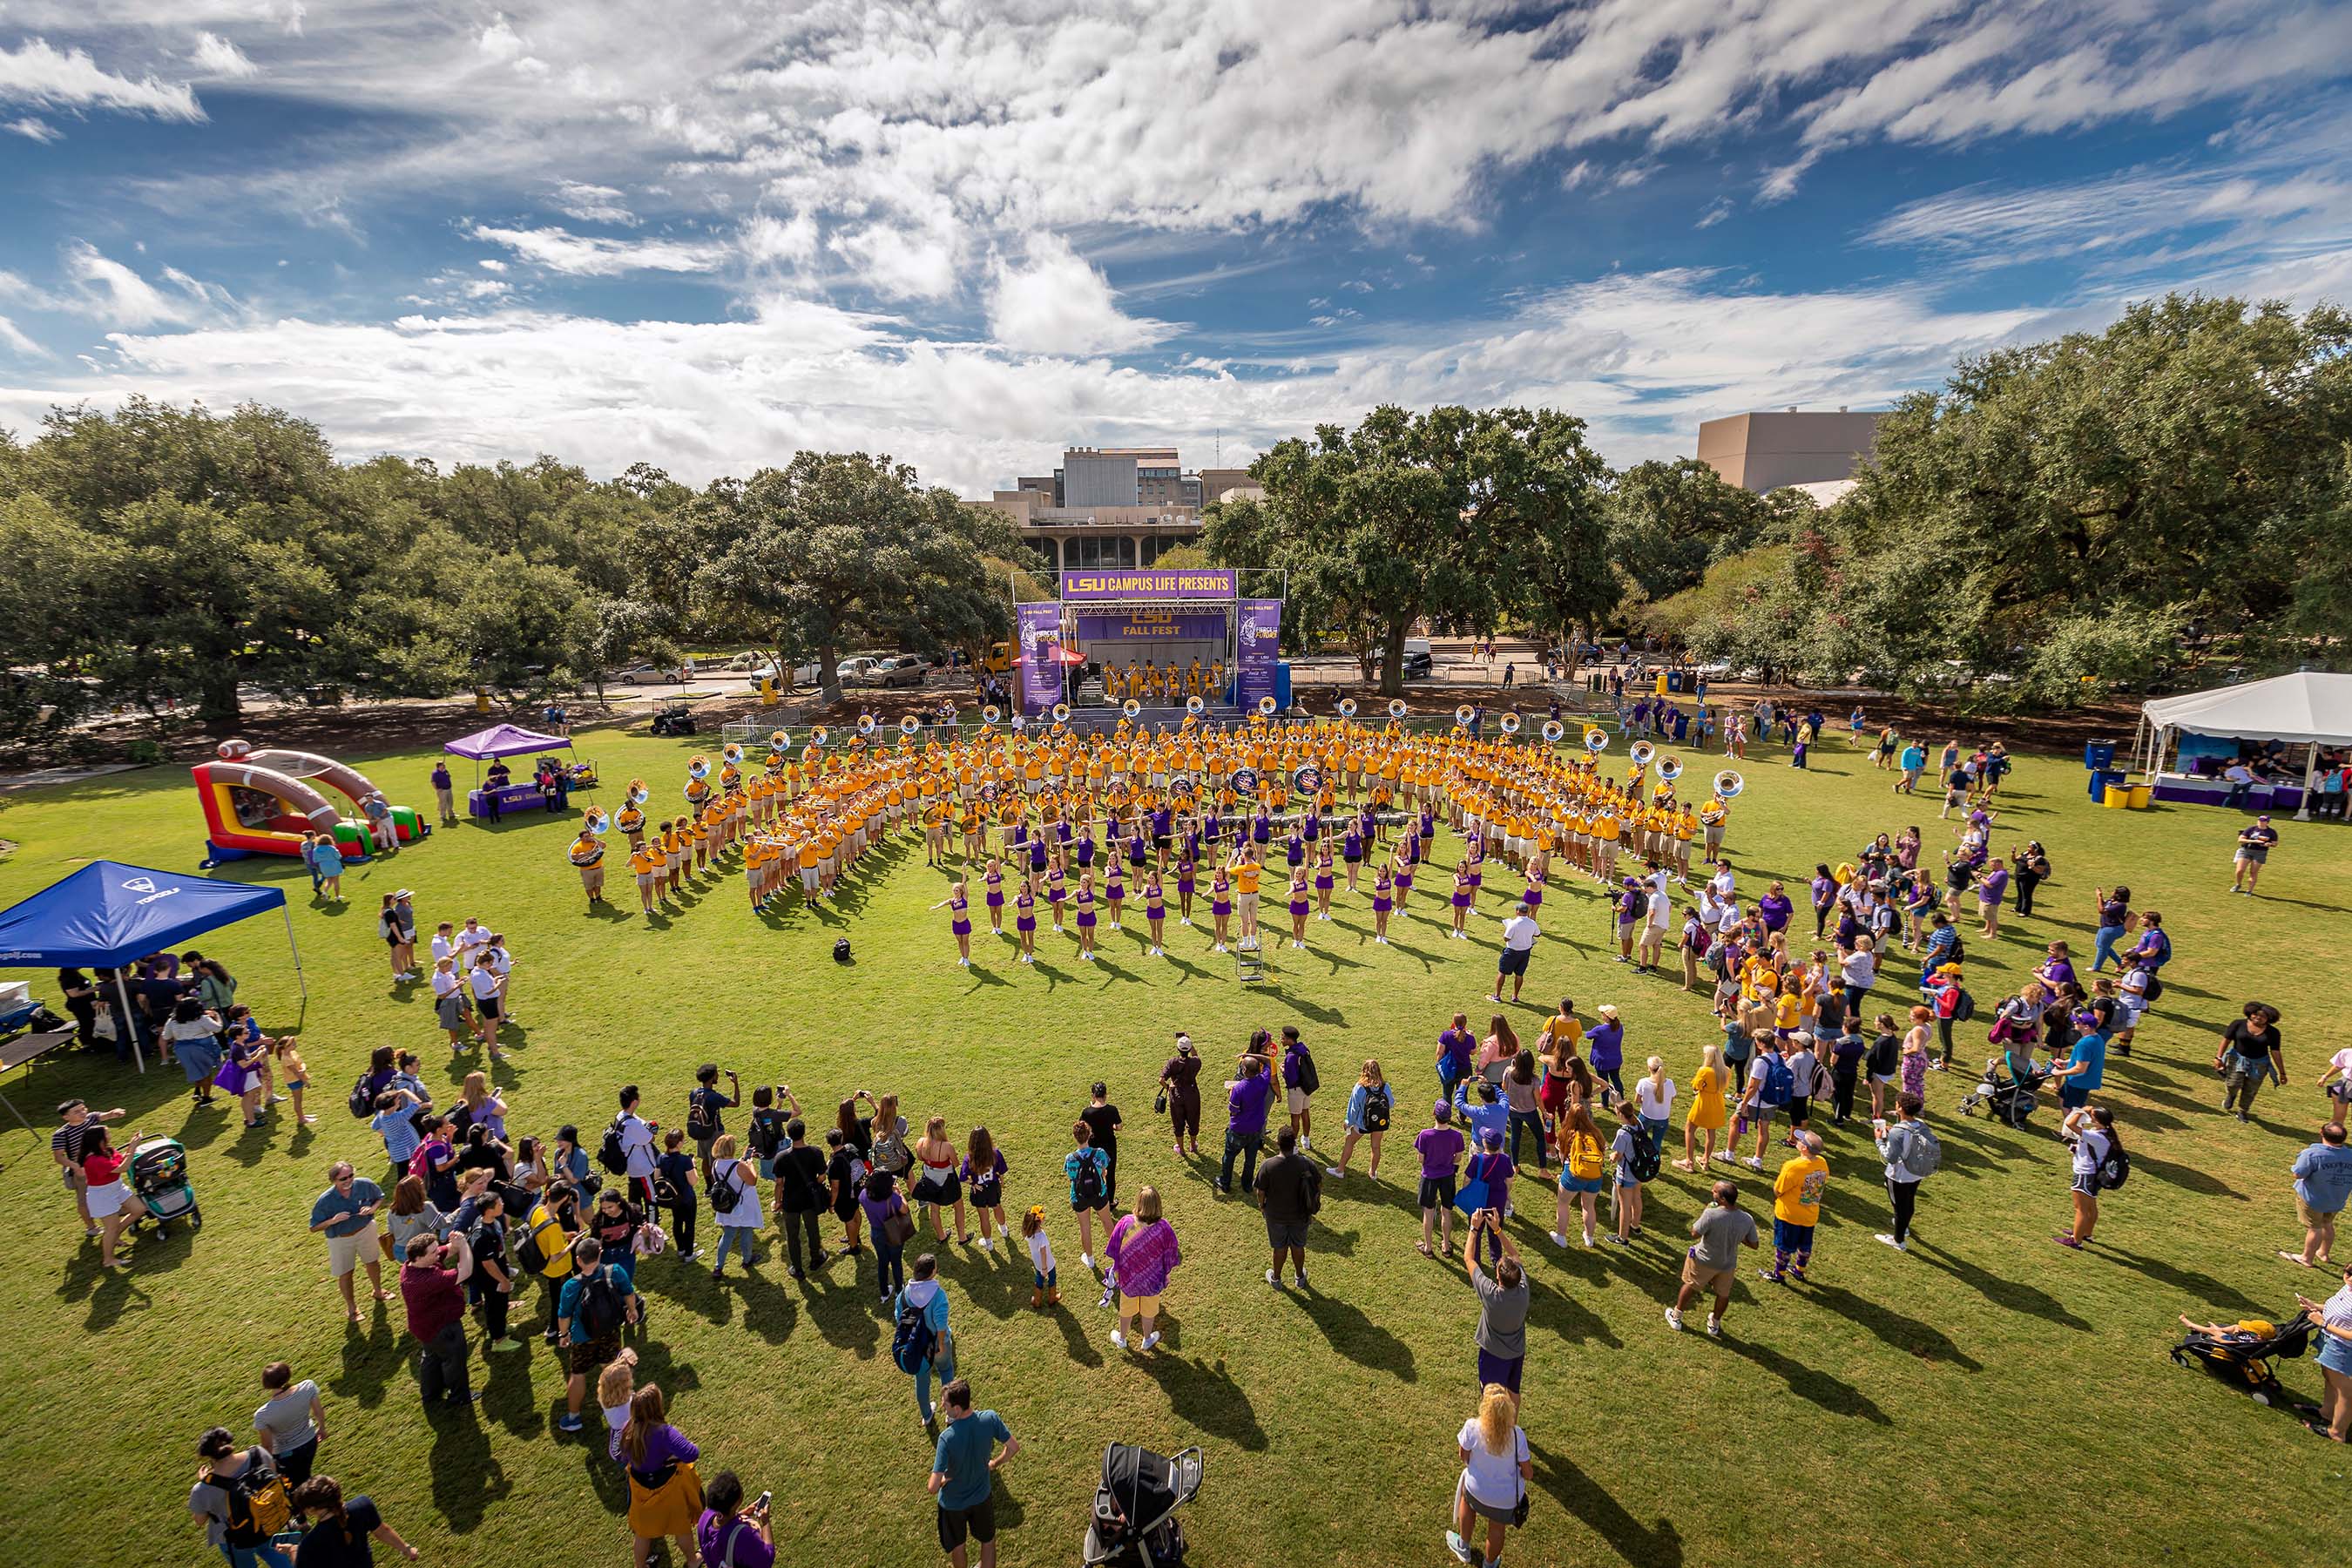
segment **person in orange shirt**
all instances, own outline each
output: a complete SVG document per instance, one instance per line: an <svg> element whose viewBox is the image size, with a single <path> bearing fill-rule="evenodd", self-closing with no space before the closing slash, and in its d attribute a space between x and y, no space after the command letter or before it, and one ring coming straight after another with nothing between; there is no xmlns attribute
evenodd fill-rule
<svg viewBox="0 0 2352 1568"><path fill-rule="evenodd" d="M690 845L685 831L686 820L683 816L673 818L660 837L665 867L665 897L675 897L681 889Z"/></svg>
<svg viewBox="0 0 2352 1568"><path fill-rule="evenodd" d="M661 858L655 849L647 846L641 836L629 853L629 864L639 892L642 911L649 916L655 912L656 872L661 865Z"/></svg>
<svg viewBox="0 0 2352 1568"><path fill-rule="evenodd" d="M581 830L568 848L568 858L579 872L590 908L603 901L604 846L587 822L583 821Z"/></svg>
<svg viewBox="0 0 2352 1568"><path fill-rule="evenodd" d="M1236 912L1240 921L1239 942L1243 945L1256 946L1261 867L1254 857L1253 849L1245 836L1234 850L1231 865L1234 882Z"/></svg>

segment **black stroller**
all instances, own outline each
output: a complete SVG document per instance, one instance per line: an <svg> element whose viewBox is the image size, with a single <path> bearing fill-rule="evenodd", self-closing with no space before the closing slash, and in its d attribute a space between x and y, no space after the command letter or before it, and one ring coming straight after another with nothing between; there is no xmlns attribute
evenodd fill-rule
<svg viewBox="0 0 2352 1568"><path fill-rule="evenodd" d="M1979 1108L2013 1128L2022 1129L2039 1103L2037 1090L2050 1079L2050 1071L2033 1065L2029 1056L2018 1075L2011 1077L2005 1057L1993 1057L1987 1060L1984 1078L1975 1089L1957 1102L1961 1114L1972 1114Z"/></svg>
<svg viewBox="0 0 2352 1568"><path fill-rule="evenodd" d="M1174 1513L1196 1496L1202 1479L1202 1451L1192 1447L1166 1458L1131 1445L1113 1444L1106 1447L1090 1522L1083 1543L1084 1568L1177 1568L1185 1561L1186 1542Z"/></svg>
<svg viewBox="0 0 2352 1568"><path fill-rule="evenodd" d="M2219 1331L2193 1327L2169 1354L2177 1364L2189 1365L2192 1358L2231 1384L2246 1390L2256 1402L2268 1405L2295 1405L2277 1379L2271 1364L2275 1360L2298 1358L2305 1352L2315 1326L2298 1310L2290 1315L2282 1328L2262 1320L2246 1320Z"/></svg>

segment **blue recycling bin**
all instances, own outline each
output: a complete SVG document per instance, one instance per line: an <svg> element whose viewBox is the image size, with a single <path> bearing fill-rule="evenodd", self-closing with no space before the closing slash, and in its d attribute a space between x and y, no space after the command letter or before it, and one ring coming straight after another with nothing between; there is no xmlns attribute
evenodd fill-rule
<svg viewBox="0 0 2352 1568"><path fill-rule="evenodd" d="M2085 743L2084 754L2084 766L2092 771L2105 771L2113 769L2117 745L2112 742L2091 742Z"/></svg>
<svg viewBox="0 0 2352 1568"><path fill-rule="evenodd" d="M1685 678L1681 670L1671 670L1668 674L1668 690L1672 693L1683 692Z"/></svg>
<svg viewBox="0 0 2352 1568"><path fill-rule="evenodd" d="M2095 767L2089 773L2089 798L2095 804L2103 804L2105 789L2114 786L2121 786L2126 784L2127 776L2124 772ZM2110 746L2109 751L2111 761L2112 750Z"/></svg>

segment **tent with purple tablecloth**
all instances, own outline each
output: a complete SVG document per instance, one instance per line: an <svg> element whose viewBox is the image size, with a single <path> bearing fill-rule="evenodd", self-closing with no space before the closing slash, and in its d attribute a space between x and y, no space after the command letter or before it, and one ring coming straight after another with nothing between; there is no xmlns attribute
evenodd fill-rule
<svg viewBox="0 0 2352 1568"><path fill-rule="evenodd" d="M502 722L445 743L444 752L479 761L490 758L509 756L572 747L571 739L535 731L510 723Z"/></svg>
<svg viewBox="0 0 2352 1568"><path fill-rule="evenodd" d="M2352 747L2352 674L2306 671L2143 703L2138 748L2143 769L2155 782L2157 798L2202 798L2195 795L2168 794L2185 774L2163 771L2168 752L2183 735L2243 742L2272 742L2305 748L2304 775L2300 788L2289 784L2265 787L2273 804L2290 790L2298 797L2298 819L2307 819L2322 748Z"/></svg>

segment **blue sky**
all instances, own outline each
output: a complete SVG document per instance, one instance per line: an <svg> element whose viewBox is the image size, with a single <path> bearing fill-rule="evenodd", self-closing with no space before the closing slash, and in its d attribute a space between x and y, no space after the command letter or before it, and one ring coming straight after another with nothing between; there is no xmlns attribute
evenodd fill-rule
<svg viewBox="0 0 2352 1568"><path fill-rule="evenodd" d="M452 462L553 453L604 475L645 459L696 482L819 447L886 450L968 493L1051 466L1063 443L1174 442L1197 467L1387 402L1544 403L1581 415L1612 462L1691 451L1699 419L1753 407L1876 405L1995 343L2104 324L2128 300L2174 287L2352 304L2352 8L2282 0L2106 0L1969 5L1944 0L1607 0L1554 8L1483 0L1163 0L730 6L434 0L4 0L0 38L0 425L28 433L51 404L128 396L276 403L316 420L351 458L390 449Z"/></svg>

